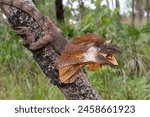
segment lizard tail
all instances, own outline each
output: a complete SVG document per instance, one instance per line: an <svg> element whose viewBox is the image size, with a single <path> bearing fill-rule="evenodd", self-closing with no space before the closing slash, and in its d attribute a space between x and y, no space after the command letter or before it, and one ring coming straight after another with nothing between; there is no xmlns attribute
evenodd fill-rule
<svg viewBox="0 0 150 117"><path fill-rule="evenodd" d="M0 4L2 4L12 6L16 8L20 9L29 15L37 22L38 22L38 23L43 30L47 30L52 27L54 27L52 22L45 16L37 9L35 7L31 6L30 5L19 0L0 0Z"/></svg>

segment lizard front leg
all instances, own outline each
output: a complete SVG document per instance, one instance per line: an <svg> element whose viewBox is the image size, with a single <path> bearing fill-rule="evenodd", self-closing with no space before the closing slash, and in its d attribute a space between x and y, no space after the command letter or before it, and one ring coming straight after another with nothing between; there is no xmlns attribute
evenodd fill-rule
<svg viewBox="0 0 150 117"><path fill-rule="evenodd" d="M15 29L15 31L17 34L22 35L26 35L27 40L25 42L24 40L24 45L28 45L30 50L37 50L42 48L46 45L51 42L51 39L49 34L47 35L46 33L45 36L40 38L35 42L34 43L35 40L33 35L30 30L26 27L19 27L20 29L16 31Z"/></svg>
<svg viewBox="0 0 150 117"><path fill-rule="evenodd" d="M18 27L19 29L18 30L14 30L17 34L22 35L26 35L26 37L27 39L23 41L23 45L26 46L30 46L30 44L34 42L34 38L33 35L30 30L26 27Z"/></svg>
<svg viewBox="0 0 150 117"><path fill-rule="evenodd" d="M35 42L30 43L29 45L29 49L32 50L37 50L42 48L47 45L47 44L51 42L51 38L49 34L48 35L44 35L46 36L40 38Z"/></svg>

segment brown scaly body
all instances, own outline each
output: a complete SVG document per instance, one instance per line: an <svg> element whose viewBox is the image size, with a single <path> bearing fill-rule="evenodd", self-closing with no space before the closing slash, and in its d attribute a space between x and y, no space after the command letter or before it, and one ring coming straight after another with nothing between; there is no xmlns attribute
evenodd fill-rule
<svg viewBox="0 0 150 117"><path fill-rule="evenodd" d="M95 34L86 34L88 35L83 35L78 37L74 37L76 38L74 39L66 45L65 50L61 55L60 59L59 60L59 66L62 67L73 64L77 64L83 62L83 58L82 58L84 53L88 50L88 48L96 44L99 45L103 44L104 42L103 38ZM69 61L63 61L67 59Z"/></svg>
<svg viewBox="0 0 150 117"><path fill-rule="evenodd" d="M108 43L104 43L104 41L102 37L96 34L86 34L88 35L83 35L74 39L69 43L67 45L61 55L58 62L59 69L59 73L60 79L62 83L70 83L74 82L76 77L75 76L84 65L88 65L89 69L93 71L105 64L110 65L118 65L116 60L113 54L122 52L121 51L121 49L115 45L110 42Z"/></svg>
<svg viewBox="0 0 150 117"><path fill-rule="evenodd" d="M27 36L27 42L31 42L27 44L29 44L29 49L31 50L35 50L40 49L46 45L51 42L53 43L55 41L55 43L54 47L57 51L59 47L60 48L61 48L60 43L63 37L62 36L60 33L60 29L54 25L54 23L50 20L48 20L50 19L42 14L42 13L32 6L29 5L19 0L0 0L0 4L8 5L16 8L20 9L32 17L38 24L42 29L44 32L45 36L39 39L35 42L33 41L36 40L30 37L33 37L30 30L26 27L18 27L22 29L20 29L16 31L18 34L23 35L21 34L26 34ZM58 45L56 42L58 42L52 39L56 37L55 36L55 35L59 35L60 38L56 38L57 39L59 39L59 41Z"/></svg>
<svg viewBox="0 0 150 117"><path fill-rule="evenodd" d="M75 78L75 74L77 74L81 67L85 66L83 65L88 65L90 70L94 70L104 64L115 65L114 63L111 63L111 60L108 60L113 58L112 54L117 52L120 51L118 47L112 44L103 44L103 40L100 36L93 34L87 34L89 35L84 35L80 37L78 37L67 45L65 50L62 54L59 60L58 64L59 68L60 80L64 83L70 83L74 82ZM50 20L41 13L35 8L19 0L0 0L0 4L8 5L19 9L23 11L29 15L36 21L43 31L45 35L41 38L37 39L34 39L34 37L30 30L26 27L23 26L19 27L20 29L16 31L18 34L23 35L25 34L27 38L27 44L29 45L29 49L31 50L35 50L43 48L43 47L49 43L51 43L58 54L62 53L58 50L63 50L62 45L66 44L66 41L62 41L63 36L60 33L59 28L56 27L51 20ZM35 43L34 40L38 40Z"/></svg>

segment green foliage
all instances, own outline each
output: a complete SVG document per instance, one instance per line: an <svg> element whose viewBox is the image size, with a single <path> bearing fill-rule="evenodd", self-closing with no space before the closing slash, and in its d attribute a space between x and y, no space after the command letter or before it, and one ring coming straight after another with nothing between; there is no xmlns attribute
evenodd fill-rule
<svg viewBox="0 0 150 117"><path fill-rule="evenodd" d="M0 47L0 95L0 99L63 99L64 96L62 94L57 88L49 84L48 80L39 67L33 59L32 55L19 43L18 44L19 37L9 29L11 28L7 26L2 25L4 26L0 27L4 29L0 31L0 42L1 40Z"/></svg>
<svg viewBox="0 0 150 117"><path fill-rule="evenodd" d="M120 68L116 69L106 66L98 70L96 71L98 72L92 73L93 72L88 72L88 74L92 83L102 95L103 98L106 99L120 99L118 100L125 99L130 99L128 100L135 99L133 100L140 99L150 99L149 88L150 85L148 85L149 83L150 77L148 76L144 76L136 78L132 78L126 74L120 74L121 72L126 73L126 71Z"/></svg>
<svg viewBox="0 0 150 117"><path fill-rule="evenodd" d="M50 1L44 0L34 0L36 1L36 5L39 10L44 14L52 19L54 19L54 22L56 20L56 16L55 7L55 0L48 0Z"/></svg>

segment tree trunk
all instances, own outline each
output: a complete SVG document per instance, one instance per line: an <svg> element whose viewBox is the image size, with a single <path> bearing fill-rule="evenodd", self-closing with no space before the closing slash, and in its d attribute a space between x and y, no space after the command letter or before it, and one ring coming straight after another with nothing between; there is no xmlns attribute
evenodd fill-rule
<svg viewBox="0 0 150 117"><path fill-rule="evenodd" d="M81 21L85 15L85 8L83 0L78 0L79 5L79 9L81 16L80 14Z"/></svg>
<svg viewBox="0 0 150 117"><path fill-rule="evenodd" d="M110 8L109 1L110 0L106 0L108 8L109 6Z"/></svg>
<svg viewBox="0 0 150 117"><path fill-rule="evenodd" d="M132 0L132 16L131 21L131 25L134 26L135 16L135 11L134 13L135 5L135 0Z"/></svg>
<svg viewBox="0 0 150 117"><path fill-rule="evenodd" d="M32 0L34 4L36 4L35 0Z"/></svg>
<svg viewBox="0 0 150 117"><path fill-rule="evenodd" d="M66 98L67 99L82 100L89 99L87 100L92 100L101 99L100 95L95 91L88 80L86 75L81 71L74 77L77 77L75 82L70 84L63 84L59 83L59 75L58 68L54 63L54 61L57 61L60 55L60 53L64 50L56 48L58 49L56 50L55 51L54 45L58 44L62 47L60 48L65 48L65 46L67 43L63 37L61 36L63 38L60 38L60 34L57 33L52 39L53 40L55 40L53 44L49 44L44 48L36 51L32 51L34 57L37 62L40 66L43 71L47 76L51 83L57 86L62 92ZM28 15L29 14L22 11L17 9L8 5L0 5L0 6L12 25L14 29L18 29L18 27L23 26L29 27L36 39L43 36L43 32L41 28L38 24L38 21L33 20L32 16ZM54 31L53 34L56 30L57 29L50 26L54 25L56 25L52 22L53 21L49 22L49 28ZM34 5L31 1L27 0L26 1L27 3L34 6ZM65 44L59 44L58 40L63 43ZM32 11L30 12L34 12L36 11ZM25 37L22 38L25 39Z"/></svg>
<svg viewBox="0 0 150 117"><path fill-rule="evenodd" d="M119 10L120 11L120 5L119 0L116 0L116 8L118 8ZM118 16L120 19L121 15L120 17L120 12L119 13L118 11Z"/></svg>
<svg viewBox="0 0 150 117"><path fill-rule="evenodd" d="M147 22L149 22L150 20L149 18L150 14L150 4L149 0L146 0L147 8L146 7L147 17Z"/></svg>
<svg viewBox="0 0 150 117"><path fill-rule="evenodd" d="M142 22L143 16L143 12L141 7L142 1L136 0L138 13L139 18L140 22Z"/></svg>
<svg viewBox="0 0 150 117"><path fill-rule="evenodd" d="M70 5L70 8L73 14L74 17L76 15L75 10L73 7L73 2L69 0L67 0L67 4Z"/></svg>
<svg viewBox="0 0 150 117"><path fill-rule="evenodd" d="M56 17L59 22L64 22L64 13L62 0L55 0L55 4L56 12Z"/></svg>
<svg viewBox="0 0 150 117"><path fill-rule="evenodd" d="M111 0L112 6L113 10L114 8L114 2L115 1Z"/></svg>

